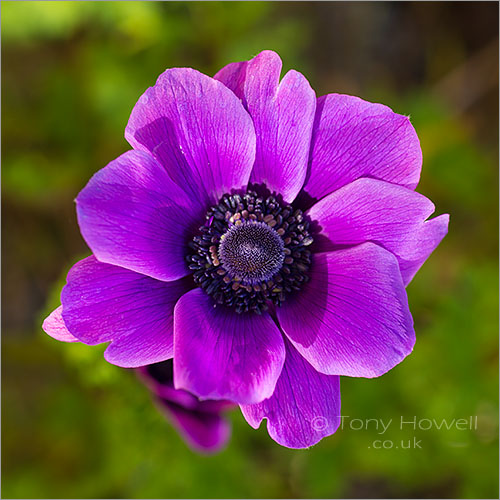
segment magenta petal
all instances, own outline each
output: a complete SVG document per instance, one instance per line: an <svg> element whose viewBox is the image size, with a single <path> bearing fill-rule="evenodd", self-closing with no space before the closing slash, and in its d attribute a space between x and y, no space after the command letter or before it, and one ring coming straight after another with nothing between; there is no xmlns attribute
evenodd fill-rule
<svg viewBox="0 0 500 500"><path fill-rule="evenodd" d="M416 234L413 240L413 247L404 254L404 258L399 258L400 268L405 286L412 280L416 273L430 255L437 247L441 241L448 232L449 218L449 214L445 214L426 221L422 225L421 230Z"/></svg>
<svg viewBox="0 0 500 500"><path fill-rule="evenodd" d="M161 318L160 311L156 312L157 318L153 318L153 325L146 322L144 325L131 325L129 332L115 338L107 348L104 353L104 358L110 363L121 367L132 368L165 360L173 356L172 328L172 316L173 303L167 304L163 304L168 310L170 314L169 318Z"/></svg>
<svg viewBox="0 0 500 500"><path fill-rule="evenodd" d="M168 419L176 428L190 446L196 450L208 453L212 453L218 451L225 446L230 436L231 430L231 426L227 419L217 413L194 410L187 409L166 399L157 398L160 408Z"/></svg>
<svg viewBox="0 0 500 500"><path fill-rule="evenodd" d="M144 366L137 368L136 372L139 378L148 388L152 392L157 396L180 405L186 408L193 409L197 407L200 403L198 398L186 391L175 389L173 385L173 360L172 358L165 361Z"/></svg>
<svg viewBox="0 0 500 500"><path fill-rule="evenodd" d="M204 210L195 200L191 201L186 193L172 182L164 168L149 155L143 152L129 151L95 174L77 198L77 215L82 234L92 251L101 262L117 265L155 278L167 281L174 280L187 275L189 271L185 262L186 246L193 228L197 228L204 219Z"/></svg>
<svg viewBox="0 0 500 500"><path fill-rule="evenodd" d="M187 442L198 451L211 452L219 450L228 440L230 433L230 424L222 415L222 411L233 408L234 404L227 401L201 401L187 391L174 389L173 384L173 359L141 367L135 370L139 377L154 394L154 399L160 410L176 428Z"/></svg>
<svg viewBox="0 0 500 500"><path fill-rule="evenodd" d="M412 318L408 306L406 293L395 256L375 244L366 243L353 248L313 255L313 261L310 273L310 280L297 295L284 303L277 313L281 327L298 351L319 371L326 374L360 377L374 377L382 375L400 362L412 351L415 341Z"/></svg>
<svg viewBox="0 0 500 500"><path fill-rule="evenodd" d="M360 177L372 177L401 185L414 190L419 180L422 161L422 155L419 140L409 118L395 113L387 106L367 102L357 97L335 94L329 94L318 99L315 121L313 131L309 170L304 189L308 195L317 200Z"/></svg>
<svg viewBox="0 0 500 500"><path fill-rule="evenodd" d="M306 174L310 143L316 105L315 93L304 76L293 70L289 71L279 83L282 63L277 53L271 51L264 51L248 62L229 65L217 73L214 78L219 79L241 97L253 120L257 138L256 158L250 181L257 184L264 183L271 191L282 195L285 202L292 202L302 187Z"/></svg>
<svg viewBox="0 0 500 500"><path fill-rule="evenodd" d="M126 139L136 149L148 151L165 167L173 181L207 206L217 203L222 195L235 190L246 188L250 175L255 156L255 134L251 119L236 96L220 82L192 69L184 68L174 68L166 71L159 77L154 87L149 88L134 107L125 132Z"/></svg>
<svg viewBox="0 0 500 500"><path fill-rule="evenodd" d="M325 375L318 372L286 340L286 360L275 390L271 397L259 403L251 405L241 405L242 413L249 424L256 429L264 418L268 419L267 427L270 437L280 444L290 448L304 448L314 445L323 438L332 434L336 431L340 423L340 388L339 377L335 375Z"/></svg>
<svg viewBox="0 0 500 500"><path fill-rule="evenodd" d="M52 312L44 321L42 327L45 332L50 336L55 339L59 341L68 342L79 342L79 340L69 333L66 327L62 317L62 306L60 306Z"/></svg>
<svg viewBox="0 0 500 500"><path fill-rule="evenodd" d="M163 399L166 399L185 408L195 410L199 409L205 412L211 412L216 413L234 408L236 404L226 400L209 400L201 401L194 395L182 389L175 389L173 383L173 358L162 362L139 367L135 370L140 379L154 394Z"/></svg>
<svg viewBox="0 0 500 500"><path fill-rule="evenodd" d="M446 235L449 217L445 215L430 220L426 220L434 211L435 207L431 201L422 195L409 189L379 180L365 178L357 180L330 194L314 205L307 213L312 220L318 223L320 229L316 247L317 251L329 251L337 245L354 245L368 241L375 242L395 254L399 261L404 283L408 284L414 274Z"/></svg>
<svg viewBox="0 0 500 500"><path fill-rule="evenodd" d="M242 100L246 108L246 102L244 90L248 61L244 61L242 62L237 62L228 64L220 70L214 75L214 79L222 82L227 87L232 90L237 97Z"/></svg>
<svg viewBox="0 0 500 500"><path fill-rule="evenodd" d="M231 309L220 306L214 307L213 299L200 289L195 289L185 294L177 303L174 314L174 379L175 387L187 390L203 399L228 399L238 403L255 403L271 396L283 365L285 355L282 335L268 314L237 314Z"/></svg>
<svg viewBox="0 0 500 500"><path fill-rule="evenodd" d="M165 360L173 356L173 315L174 305L178 298L190 288L185 280L169 282L162 282L119 267L101 263L91 256L75 264L68 274L67 283L62 292L62 315L69 332L81 342L91 345L112 341L105 353L106 359L111 363L124 367L135 367Z"/></svg>

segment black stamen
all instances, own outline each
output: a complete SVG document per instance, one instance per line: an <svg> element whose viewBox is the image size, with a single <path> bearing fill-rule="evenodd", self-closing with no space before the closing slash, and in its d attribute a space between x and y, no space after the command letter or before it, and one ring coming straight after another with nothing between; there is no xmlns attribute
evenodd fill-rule
<svg viewBox="0 0 500 500"><path fill-rule="evenodd" d="M270 303L280 306L287 294L297 290L308 280L307 272L311 263L310 252L307 248L313 241L309 231L309 223L300 210L295 210L289 205L281 206L273 196L263 198L250 191L243 196L237 195L225 195L219 203L208 211L205 225L200 228L200 233L191 240L190 246L193 251L187 258L188 266L193 272L194 281L215 299L216 304L223 304L232 307L239 313L249 311L260 313L268 308Z"/></svg>

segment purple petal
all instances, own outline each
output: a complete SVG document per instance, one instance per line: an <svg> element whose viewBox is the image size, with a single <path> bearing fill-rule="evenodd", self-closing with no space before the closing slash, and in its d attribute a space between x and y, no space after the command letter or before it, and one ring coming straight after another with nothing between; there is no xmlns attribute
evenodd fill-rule
<svg viewBox="0 0 500 500"><path fill-rule="evenodd" d="M143 366L136 369L140 378L148 388L152 392L157 396L163 399L165 399L189 409L195 409L200 403L198 398L187 391L183 390L175 389L172 382L167 384L154 379L148 372L149 365L147 366ZM173 360L171 359L163 362L173 362Z"/></svg>
<svg viewBox="0 0 500 500"><path fill-rule="evenodd" d="M201 288L189 292L180 299L175 307L174 334L174 379L175 387L185 389L204 399L227 399L240 403L253 403L261 401L272 394L283 365L285 355L282 335L268 314L238 314L229 308L215 307L212 299Z"/></svg>
<svg viewBox="0 0 500 500"><path fill-rule="evenodd" d="M149 155L143 152L129 151L95 174L76 199L78 220L83 237L98 259L103 262L120 266L161 280L170 281L185 276L189 272L185 261L186 245L193 229L198 227L204 220L204 210L170 179L164 168Z"/></svg>
<svg viewBox="0 0 500 500"><path fill-rule="evenodd" d="M315 254L310 272L310 280L297 295L284 303L277 311L278 319L283 330L299 352L319 371L326 374L362 377L377 377L390 370L412 351L415 340L412 318L409 311L406 293L396 259L391 253L372 243L366 243L356 247L323 254Z"/></svg>
<svg viewBox="0 0 500 500"><path fill-rule="evenodd" d="M304 76L293 70L289 71L280 82L282 63L277 53L270 51L263 51L251 60L243 63L234 63L224 68L214 76L234 91L237 96L241 98L253 120L257 138L256 158L250 181L257 184L263 183L273 192L281 194L285 202L292 202L302 187L306 174L310 143L316 105L315 93Z"/></svg>
<svg viewBox="0 0 500 500"><path fill-rule="evenodd" d="M62 306L60 306L52 312L44 321L42 327L45 332L50 336L55 339L59 341L68 342L79 342L79 340L69 333L66 327L62 318Z"/></svg>
<svg viewBox="0 0 500 500"><path fill-rule="evenodd" d="M231 191L246 188L255 158L255 134L251 119L238 98L221 83L192 69L174 68L166 71L159 77L154 87L149 88L134 107L125 132L126 139L136 149L148 151L162 164L176 183L208 207L218 202L222 195Z"/></svg>
<svg viewBox="0 0 500 500"><path fill-rule="evenodd" d="M190 409L196 408L199 404L198 398L186 391L175 389L173 385L173 358L168 360L140 367L135 370L140 380L145 384L148 389L161 398L169 400Z"/></svg>
<svg viewBox="0 0 500 500"><path fill-rule="evenodd" d="M228 64L220 70L214 75L214 79L222 82L227 87L232 90L235 95L240 99L241 99L246 109L246 102L244 89L247 69L248 65L248 61L244 61L242 62L237 62Z"/></svg>
<svg viewBox="0 0 500 500"><path fill-rule="evenodd" d="M158 401L160 409L168 419L176 428L190 446L196 450L208 453L212 453L218 451L225 446L230 436L231 430L230 423L223 417L217 413L201 411L194 411L173 403L168 400L159 398Z"/></svg>
<svg viewBox="0 0 500 500"><path fill-rule="evenodd" d="M258 428L264 417L268 420L267 427L269 434L277 443L290 448L304 448L314 445L324 437L333 434L337 429L340 423L340 390L339 377L335 375L325 375L318 372L286 341L286 360L275 390L272 396L258 404L241 406L242 413L249 424L254 428Z"/></svg>
<svg viewBox="0 0 500 500"><path fill-rule="evenodd" d="M200 401L198 398L187 391L180 389L175 389L173 383L173 360L171 359L161 362L139 367L135 370L141 381L154 393L161 398L165 399L189 409L197 410L214 413L233 408L235 404L229 401L223 400L212 400Z"/></svg>
<svg viewBox="0 0 500 500"><path fill-rule="evenodd" d="M365 178L357 180L329 195L313 206L307 213L312 221L317 221L320 228L316 246L316 251L330 251L337 245L354 245L368 241L375 242L395 254L399 261L404 283L407 285L418 269L438 245L447 232L449 215L444 215L430 220L426 220L434 211L435 207L431 201L422 195L406 188L378 180Z"/></svg>
<svg viewBox="0 0 500 500"><path fill-rule="evenodd" d="M230 428L228 422L220 415L223 410L234 408L234 404L227 401L201 401L193 395L184 390L173 389L173 359L165 361L137 368L136 372L140 379L155 395L154 399L160 410L179 431L186 441L195 449L207 452L218 450L225 444L229 436Z"/></svg>
<svg viewBox="0 0 500 500"><path fill-rule="evenodd" d="M62 292L62 315L69 332L81 342L91 345L112 341L105 352L105 357L109 362L122 367L135 367L165 360L173 356L173 313L174 305L178 298L190 288L185 280L164 282L112 265L101 263L91 256L75 264L68 274L67 283Z"/></svg>
<svg viewBox="0 0 500 500"><path fill-rule="evenodd" d="M449 218L449 214L445 214L424 222L420 230L413 240L413 246L403 258L399 258L400 269L405 286L408 285L422 265L436 248L448 232Z"/></svg>
<svg viewBox="0 0 500 500"><path fill-rule="evenodd" d="M360 177L371 177L401 185L414 190L419 180L422 161L422 155L419 140L409 118L395 113L387 106L367 102L357 97L335 94L329 94L318 99L315 122L313 132L309 171L303 190L311 197L317 200Z"/></svg>

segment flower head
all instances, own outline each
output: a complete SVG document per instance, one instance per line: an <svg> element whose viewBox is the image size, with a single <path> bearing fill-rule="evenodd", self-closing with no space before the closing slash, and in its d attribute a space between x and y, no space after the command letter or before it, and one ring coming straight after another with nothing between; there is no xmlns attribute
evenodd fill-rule
<svg viewBox="0 0 500 500"><path fill-rule="evenodd" d="M409 120L384 106L345 95L331 94L318 98L303 75L291 70L280 81L281 61L276 53L266 50L249 61L227 65L212 78L191 69L169 69L141 96L132 113L124 135L133 148L96 173L77 198L78 223L93 255L73 266L61 295L62 305L44 323L45 331L59 340L76 340L89 344L111 342L104 355L109 362L126 367L138 367L173 359L174 385L204 399L229 400L239 404L247 421L255 428L267 417L270 436L285 447L300 448L310 446L336 431L340 421L339 376L376 377L388 371L411 353L415 338L405 287L447 232L448 215L428 219L435 209L431 201L414 191L419 179L422 157L418 138Z"/></svg>

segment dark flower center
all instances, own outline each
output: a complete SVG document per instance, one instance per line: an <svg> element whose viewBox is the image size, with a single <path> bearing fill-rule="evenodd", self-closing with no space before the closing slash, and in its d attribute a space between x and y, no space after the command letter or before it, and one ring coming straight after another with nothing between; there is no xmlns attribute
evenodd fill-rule
<svg viewBox="0 0 500 500"><path fill-rule="evenodd" d="M218 254L222 265L229 275L240 280L244 284L254 284L271 279L281 268L285 257L283 240L276 232L264 222L259 222L248 220L233 226L221 237Z"/></svg>
<svg viewBox="0 0 500 500"><path fill-rule="evenodd" d="M187 258L189 268L193 271L194 282L214 298L215 303L232 307L239 313L249 311L260 313L268 308L270 303L280 306L288 294L298 290L308 279L307 272L310 265L310 252L307 248L313 240L309 233L309 222L305 220L303 212L288 205L281 205L272 195L266 198L258 196L255 192L250 191L243 195L225 195L219 203L208 211L205 225L200 228L199 233L190 243L191 253Z"/></svg>

